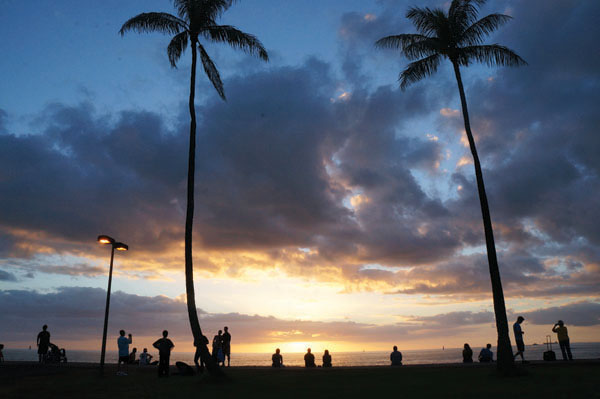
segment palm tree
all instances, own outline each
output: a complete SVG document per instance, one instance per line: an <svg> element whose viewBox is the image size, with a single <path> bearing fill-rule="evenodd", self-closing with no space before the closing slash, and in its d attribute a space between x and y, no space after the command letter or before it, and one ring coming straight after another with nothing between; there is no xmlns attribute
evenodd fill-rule
<svg viewBox="0 0 600 399"><path fill-rule="evenodd" d="M402 91L411 84L431 75L436 71L442 59L447 59L452 63L461 100L465 129L473 159L483 220L498 337L498 367L502 370L510 370L514 366L503 292L495 248L491 218L479 159L470 125L466 99L460 71L461 66L467 67L473 62L485 63L489 65L514 66L526 65L525 61L512 50L497 44L486 45L482 44L485 37L512 18L509 16L495 13L477 20L478 7L484 4L486 0L453 0L448 10L413 7L408 10L406 16L415 26L419 34L403 34L384 37L376 42L376 47L398 49L412 62L400 73L399 80Z"/></svg>
<svg viewBox="0 0 600 399"><path fill-rule="evenodd" d="M189 319L197 352L211 374L221 375L221 371L211 357L202 333L197 314L193 278L192 234L194 207L196 120L194 101L197 55L199 53L204 71L221 98L225 100L224 88L218 70L199 39L216 42L222 42L268 61L268 55L261 42L254 36L243 32L230 25L217 25L215 20L232 5L233 0L173 0L178 16L160 12L141 13L125 22L119 32L122 36L128 31L132 30L139 33L158 32L174 35L166 50L172 67L174 68L190 41L192 58L189 101L190 127L187 190L187 204L185 230L185 269L187 304Z"/></svg>

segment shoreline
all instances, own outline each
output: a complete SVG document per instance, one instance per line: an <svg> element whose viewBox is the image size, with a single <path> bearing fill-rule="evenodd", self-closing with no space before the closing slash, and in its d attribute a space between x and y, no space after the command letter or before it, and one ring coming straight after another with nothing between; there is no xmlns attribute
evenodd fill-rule
<svg viewBox="0 0 600 399"><path fill-rule="evenodd" d="M494 367L497 362L487 363L476 362L470 363L454 362L456 363L434 363L412 364L403 364L402 366L378 365L338 366L333 365L332 369L347 369L351 370L360 369L383 369L426 368L479 368ZM0 371L4 368L24 367L44 369L82 369L99 368L99 363L83 362L70 362L64 363L42 364L32 361L6 361L0 364ZM544 365L550 366L555 365L561 366L568 365L600 365L600 359L576 359L571 361L557 360L555 361L532 360L523 365L519 360L515 361L515 365L519 367L537 366ZM319 366L312 368L307 368L303 366L285 366L281 368L274 368L270 366L252 365L221 367L225 370L267 370L271 369L276 370L317 370L322 369L326 370L330 369ZM131 368L138 370L153 370L157 367L150 365L144 366L134 365L130 365ZM105 367L116 367L118 363L105 363ZM170 367L175 368L175 362L171 362Z"/></svg>

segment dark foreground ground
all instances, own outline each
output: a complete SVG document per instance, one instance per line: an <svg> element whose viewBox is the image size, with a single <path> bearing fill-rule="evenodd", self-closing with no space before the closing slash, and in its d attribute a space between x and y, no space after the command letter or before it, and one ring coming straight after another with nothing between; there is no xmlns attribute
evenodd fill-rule
<svg viewBox="0 0 600 399"><path fill-rule="evenodd" d="M116 366L107 365L104 377L99 376L98 365L76 364L43 367L32 363L5 363L0 366L0 398L167 398L171 399L188 398L337 398L443 398L447 397L470 398L600 398L600 361L578 361L571 363L534 363L518 367L520 376L508 377L498 376L493 365L444 365L388 367L361 367L320 369L286 368L282 369L239 367L226 369L229 382L217 382L206 376L185 377L176 375L158 380L155 367L129 367L129 376L115 376Z"/></svg>

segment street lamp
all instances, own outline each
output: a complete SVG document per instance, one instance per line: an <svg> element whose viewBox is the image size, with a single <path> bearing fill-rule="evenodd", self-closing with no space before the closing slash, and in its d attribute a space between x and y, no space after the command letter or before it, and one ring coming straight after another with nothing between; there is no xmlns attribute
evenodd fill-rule
<svg viewBox="0 0 600 399"><path fill-rule="evenodd" d="M112 277L113 265L114 253L115 249L121 251L127 251L129 246L121 242L116 242L112 237L105 235L99 235L97 241L101 244L111 244L111 253L108 284L106 303L102 343L100 366L102 373L104 368L106 346L107 330L108 317L109 313L110 299Z"/></svg>

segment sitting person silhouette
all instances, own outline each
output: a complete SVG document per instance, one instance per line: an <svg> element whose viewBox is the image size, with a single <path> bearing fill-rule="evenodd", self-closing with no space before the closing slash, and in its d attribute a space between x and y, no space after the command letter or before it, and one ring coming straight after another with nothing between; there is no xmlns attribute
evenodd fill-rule
<svg viewBox="0 0 600 399"><path fill-rule="evenodd" d="M397 346L393 346L393 351L390 355L391 366L401 366L402 364L402 353L398 351L398 350Z"/></svg>
<svg viewBox="0 0 600 399"><path fill-rule="evenodd" d="M332 358L328 350L325 350L324 353L322 360L323 360L323 364L322 367L332 367Z"/></svg>
<svg viewBox="0 0 600 399"><path fill-rule="evenodd" d="M134 347L129 355L129 361L128 359L129 364L135 364L136 362L136 357L137 349L138 348Z"/></svg>
<svg viewBox="0 0 600 399"><path fill-rule="evenodd" d="M463 353L462 351L463 359L463 363L473 363L473 358L472 360L473 352L468 343L465 343L464 346Z"/></svg>
<svg viewBox="0 0 600 399"><path fill-rule="evenodd" d="M147 348L144 348L142 353L140 354L139 359L139 365L143 366L148 365L149 365L153 356L151 355L147 352Z"/></svg>
<svg viewBox="0 0 600 399"><path fill-rule="evenodd" d="M311 349L309 348L308 347L307 352L304 357L305 365L305 367L312 368L312 367L316 367L314 354L311 353Z"/></svg>
<svg viewBox="0 0 600 399"><path fill-rule="evenodd" d="M491 350L491 344L487 343L486 348L482 348L478 357L479 362L493 362L493 353Z"/></svg>
<svg viewBox="0 0 600 399"><path fill-rule="evenodd" d="M277 348L275 353L272 356L272 367L278 368L283 367L283 359L281 353L280 355L280 350L281 349Z"/></svg>

